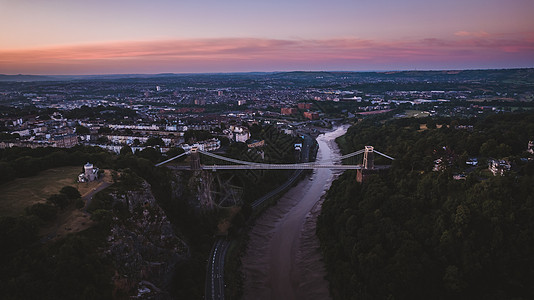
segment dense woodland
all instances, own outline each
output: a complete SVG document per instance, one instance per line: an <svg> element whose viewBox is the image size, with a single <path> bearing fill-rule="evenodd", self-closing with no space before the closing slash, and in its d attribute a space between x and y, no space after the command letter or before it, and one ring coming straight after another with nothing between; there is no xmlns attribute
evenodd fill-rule
<svg viewBox="0 0 534 300"><path fill-rule="evenodd" d="M366 143L396 158L390 170L379 175L373 175L361 185L355 181L356 173L347 172L334 182L324 203L317 230L328 271L328 277L334 299L534 299L534 165L533 156L526 152L528 141L534 139L534 113L494 115L483 119L458 120L404 119L385 121L370 119L362 121L349 129L346 135L338 140L344 152L363 148ZM512 170L504 176L493 176L487 169L486 159L491 158L506 158L512 162ZM432 172L434 161L439 158L446 162L444 170ZM464 163L468 157L478 157L478 167L469 167ZM466 180L454 180L452 174L466 173ZM428 129L420 130L420 122L428 123ZM377 159L376 163L385 164L389 162ZM457 125L471 125L474 127L462 127Z"/></svg>

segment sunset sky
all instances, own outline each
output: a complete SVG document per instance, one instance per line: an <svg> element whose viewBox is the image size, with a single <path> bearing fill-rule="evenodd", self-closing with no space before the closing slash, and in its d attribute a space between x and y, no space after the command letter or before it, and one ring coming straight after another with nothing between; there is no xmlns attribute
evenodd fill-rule
<svg viewBox="0 0 534 300"><path fill-rule="evenodd" d="M311 70L337 70L360 71L364 70L463 69L534 67L534 0L450 0L446 1L416 0L395 1L391 0L273 0L269 1L237 0L161 0L157 1L125 0L0 0L0 74L90 74L228 72Z"/></svg>

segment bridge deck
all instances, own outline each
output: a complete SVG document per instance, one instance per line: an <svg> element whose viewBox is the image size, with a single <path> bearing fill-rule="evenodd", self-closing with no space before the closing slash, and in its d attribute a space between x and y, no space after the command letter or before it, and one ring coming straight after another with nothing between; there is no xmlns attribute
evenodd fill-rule
<svg viewBox="0 0 534 300"><path fill-rule="evenodd" d="M324 169L322 168L330 169L347 170L362 169L362 165L318 165L312 164L306 165L284 164L274 165L276 164L267 164L265 165L201 165L201 170L280 170L309 169L307 170L316 169ZM168 167L173 169L180 170L191 170L191 166L185 166L169 165ZM375 165L375 169L386 169L390 167L389 165Z"/></svg>
<svg viewBox="0 0 534 300"><path fill-rule="evenodd" d="M321 169L323 168L328 169L340 169L344 170L353 169L360 169L363 167L360 165L327 165L305 164L260 164L256 165L250 164L252 165L203 165L200 167L204 170L241 170L259 169L268 170L276 170L307 169Z"/></svg>
<svg viewBox="0 0 534 300"><path fill-rule="evenodd" d="M285 170L328 169L351 170L364 169L363 165L346 165L336 164L324 165L312 163L280 164L270 164L254 162L250 162L229 158L202 150L190 151L196 155L197 165L194 166L195 169L199 168L199 170L255 170L253 169L262 170ZM198 166L198 153L228 162L235 163L234 165L202 165ZM367 145L366 148L340 157L340 160L355 156L363 153L367 153ZM186 152L157 164L155 166L160 166L184 155L190 154ZM192 166L170 166L171 168L183 170L191 170ZM374 166L374 169L385 169L391 167L386 165L381 166ZM393 160L393 158L375 150L374 152L387 158ZM370 153L373 151L373 147L369 146L371 149Z"/></svg>

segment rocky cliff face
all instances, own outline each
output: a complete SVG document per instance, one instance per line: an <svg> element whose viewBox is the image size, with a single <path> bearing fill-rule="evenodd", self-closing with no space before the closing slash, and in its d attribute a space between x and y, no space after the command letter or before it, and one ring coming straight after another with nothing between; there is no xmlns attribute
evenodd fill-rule
<svg viewBox="0 0 534 300"><path fill-rule="evenodd" d="M130 212L124 214L128 217L114 217L111 227L111 231L108 237L108 246L104 253L113 263L116 269L116 273L114 277L115 289L114 298L159 299L171 299L167 291L173 275L176 263L189 257L189 249L186 243L176 235L164 212L157 203L151 192L150 185L144 181L137 191L129 191L122 195L114 195L115 202L120 204Z"/></svg>

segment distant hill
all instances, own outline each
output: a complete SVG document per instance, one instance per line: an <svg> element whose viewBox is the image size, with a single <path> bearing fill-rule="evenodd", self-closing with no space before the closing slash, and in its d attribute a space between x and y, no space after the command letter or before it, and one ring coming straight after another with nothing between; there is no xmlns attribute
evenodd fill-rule
<svg viewBox="0 0 534 300"><path fill-rule="evenodd" d="M297 82L318 82L332 80L381 81L410 82L423 82L427 81L438 82L481 81L502 81L525 84L534 84L534 68L519 69L481 70L452 70L418 71L413 70L407 71L356 72L344 71L304 71L282 72L259 72L227 73L171 73L149 74L119 74L97 75L6 75L0 74L0 82L13 81L17 82L44 81L96 80L109 80L162 79L172 80L174 78L184 78L189 77L193 78L214 79L228 78L237 79L265 78L285 80L289 80Z"/></svg>
<svg viewBox="0 0 534 300"><path fill-rule="evenodd" d="M0 74L0 81L15 81L19 82L28 81L43 81L58 80L50 76L34 75L21 75L23 74L15 75L8 75Z"/></svg>
<svg viewBox="0 0 534 300"><path fill-rule="evenodd" d="M21 74L15 75L10 75L0 74L0 81L30 82L35 81L58 81L81 80L108 80L123 79L146 78L154 78L169 77L182 76L186 74L161 73L163 74L120 74L98 75L25 75Z"/></svg>

